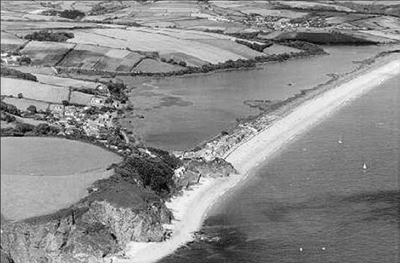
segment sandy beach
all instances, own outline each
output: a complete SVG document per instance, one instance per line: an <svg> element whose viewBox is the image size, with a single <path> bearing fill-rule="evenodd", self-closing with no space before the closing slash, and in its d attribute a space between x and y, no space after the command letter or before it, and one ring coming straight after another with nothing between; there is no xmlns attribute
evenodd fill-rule
<svg viewBox="0 0 400 263"><path fill-rule="evenodd" d="M321 121L341 107L360 96L364 93L390 78L400 74L400 60L398 55L375 64L366 70L357 73L344 81L340 80L332 88L317 96L310 99L293 109L287 114L250 139L240 145L225 158L228 162L232 163L239 173L226 178L220 178L216 179L208 178L203 179L189 191L185 191L183 195L175 198L166 205L174 212L175 220L165 228L173 229L173 235L168 241L160 243L144 243L132 242L127 246L125 253L130 259L120 259L114 258L112 262L126 263L147 262L155 262L172 253L180 247L193 240L193 232L199 230L211 206L219 200L222 195L246 178L255 167L305 131Z"/></svg>

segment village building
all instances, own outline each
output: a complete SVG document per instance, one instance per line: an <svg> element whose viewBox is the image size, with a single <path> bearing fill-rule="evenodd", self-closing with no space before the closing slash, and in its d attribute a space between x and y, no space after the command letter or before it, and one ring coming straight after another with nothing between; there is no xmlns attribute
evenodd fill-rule
<svg viewBox="0 0 400 263"><path fill-rule="evenodd" d="M104 106L105 102L106 102L106 98L97 96L93 96L90 101L90 105L95 106Z"/></svg>
<svg viewBox="0 0 400 263"><path fill-rule="evenodd" d="M61 118L64 117L64 106L59 104L51 104L49 107L49 109L54 116L57 117Z"/></svg>

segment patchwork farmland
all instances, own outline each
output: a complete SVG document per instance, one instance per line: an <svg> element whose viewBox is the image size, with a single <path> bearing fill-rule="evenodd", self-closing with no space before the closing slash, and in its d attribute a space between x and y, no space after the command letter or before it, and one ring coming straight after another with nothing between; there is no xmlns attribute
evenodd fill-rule
<svg viewBox="0 0 400 263"><path fill-rule="evenodd" d="M64 56L74 48L75 44L69 43L46 42L30 41L24 48L21 52L22 54L26 55L31 58L33 65L50 66L54 66L58 64L64 57Z"/></svg>
<svg viewBox="0 0 400 263"><path fill-rule="evenodd" d="M119 71L130 72L144 57L143 55L123 49L116 49L108 47L101 47L93 45L77 44L75 48L67 55L59 65L61 67L74 67L89 70L115 71Z"/></svg>

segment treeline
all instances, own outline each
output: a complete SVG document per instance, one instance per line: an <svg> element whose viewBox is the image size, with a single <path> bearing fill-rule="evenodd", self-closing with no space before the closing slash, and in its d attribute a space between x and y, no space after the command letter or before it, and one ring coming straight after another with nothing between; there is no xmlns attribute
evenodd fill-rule
<svg viewBox="0 0 400 263"><path fill-rule="evenodd" d="M279 44L298 49L302 50L304 53L305 51L304 55L312 55L327 54L322 47L319 46L315 44L300 40L289 40L284 39L280 40L276 40L275 42Z"/></svg>
<svg viewBox="0 0 400 263"><path fill-rule="evenodd" d="M33 81L37 81L37 80L36 76L30 73L26 73L10 68L5 67L1 67L1 76L4 77L15 78L28 80Z"/></svg>
<svg viewBox="0 0 400 263"><path fill-rule="evenodd" d="M70 19L83 18L85 15L85 13L78 10L65 10L57 13L61 17Z"/></svg>
<svg viewBox="0 0 400 263"><path fill-rule="evenodd" d="M69 39L74 38L74 34L73 33L63 32L53 32L46 30L42 30L40 31L36 31L31 34L26 35L24 38L25 39L39 41L62 42L66 42Z"/></svg>
<svg viewBox="0 0 400 263"><path fill-rule="evenodd" d="M1 112L3 113L7 113L18 116L21 116L21 112L15 105L9 104L3 101L1 101L0 104Z"/></svg>
<svg viewBox="0 0 400 263"><path fill-rule="evenodd" d="M15 127L3 128L1 130L1 136L56 136L60 131L60 129L58 128L45 123L42 123L36 126L30 124L24 123L16 123Z"/></svg>
<svg viewBox="0 0 400 263"><path fill-rule="evenodd" d="M263 52L265 48L269 47L270 46L274 44L272 42L264 43L260 43L252 41L247 41L239 39L237 39L234 41L240 44L244 45L254 50L259 52Z"/></svg>
<svg viewBox="0 0 400 263"><path fill-rule="evenodd" d="M315 44L330 45L371 45L376 44L376 42L368 40L355 37L338 32L333 31L328 33L322 32L317 32L313 33L309 32L299 32L292 38L288 38L288 40L297 40L304 41Z"/></svg>

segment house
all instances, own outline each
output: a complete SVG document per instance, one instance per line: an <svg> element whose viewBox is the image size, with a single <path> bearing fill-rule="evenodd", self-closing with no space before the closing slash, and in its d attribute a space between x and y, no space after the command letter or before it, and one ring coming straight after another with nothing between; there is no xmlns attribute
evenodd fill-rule
<svg viewBox="0 0 400 263"><path fill-rule="evenodd" d="M59 104L51 104L49 107L49 109L53 115L59 117L63 117L64 115L64 106Z"/></svg>
<svg viewBox="0 0 400 263"><path fill-rule="evenodd" d="M93 96L90 101L90 105L95 106L104 106L105 102L106 102L106 98L105 97Z"/></svg>
<svg viewBox="0 0 400 263"><path fill-rule="evenodd" d="M100 83L96 85L95 89L101 93L101 94L108 95L110 94L109 90L106 85L102 84L100 84Z"/></svg>
<svg viewBox="0 0 400 263"><path fill-rule="evenodd" d="M116 100L115 99L112 103L112 107L116 108L117 109L121 109L122 107L121 102Z"/></svg>
<svg viewBox="0 0 400 263"><path fill-rule="evenodd" d="M77 110L75 106L66 106L65 109L64 115L66 116L75 117L76 113L77 115Z"/></svg>

